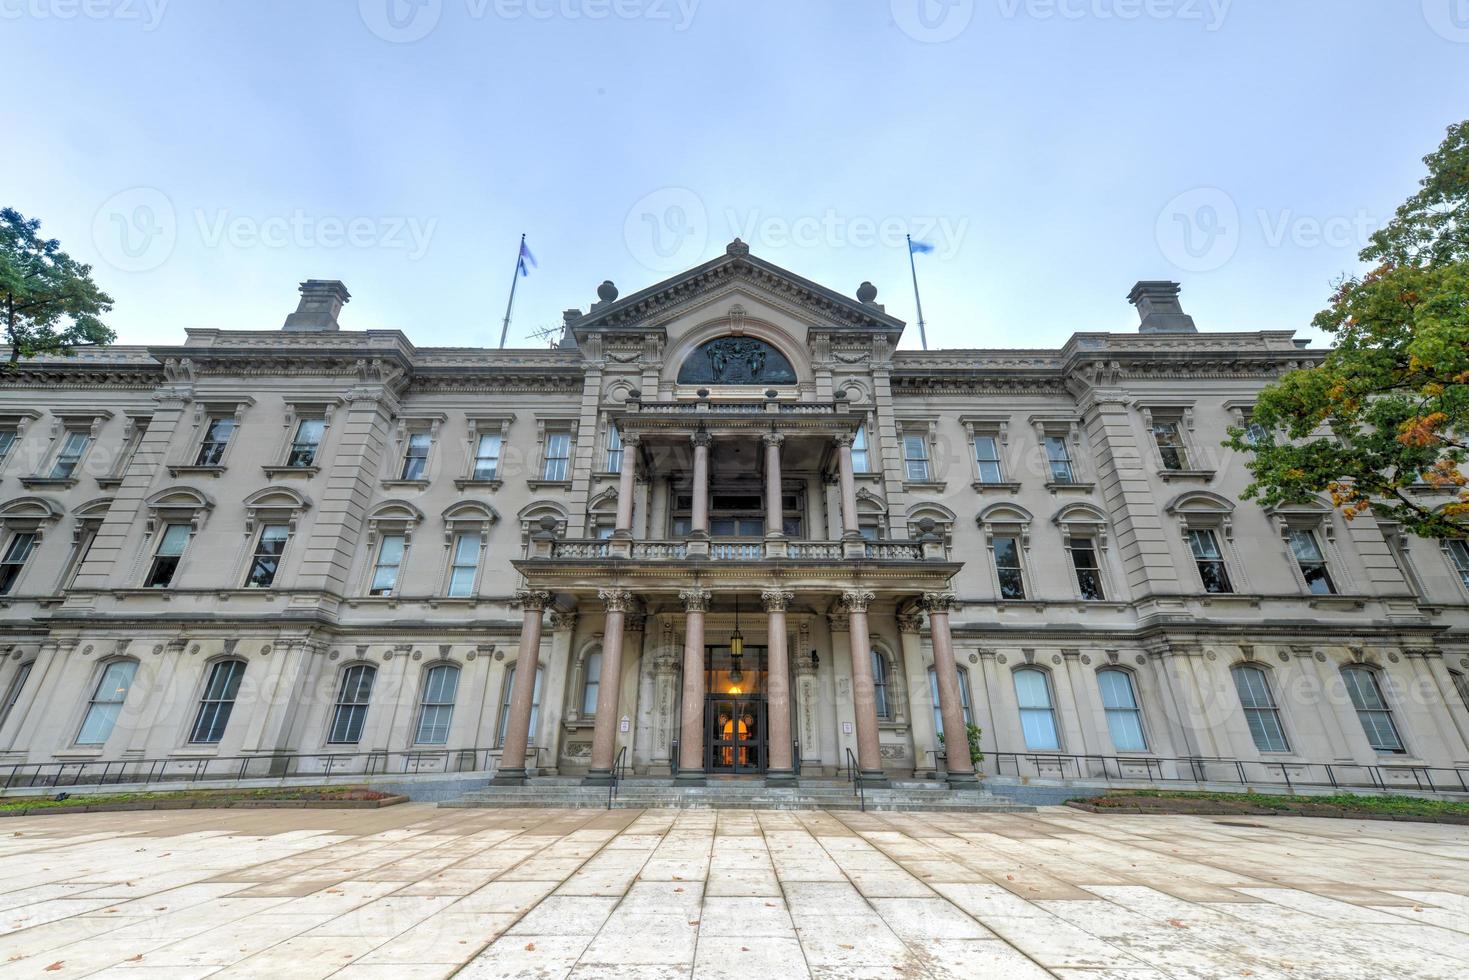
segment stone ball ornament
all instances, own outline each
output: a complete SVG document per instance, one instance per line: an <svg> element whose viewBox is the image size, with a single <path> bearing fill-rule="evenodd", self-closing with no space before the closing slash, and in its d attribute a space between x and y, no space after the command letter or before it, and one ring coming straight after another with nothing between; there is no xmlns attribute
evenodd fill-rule
<svg viewBox="0 0 1469 980"><path fill-rule="evenodd" d="M869 304L875 301L878 291L874 284L869 281L864 281L859 287L856 295L858 300L865 304Z"/></svg>
<svg viewBox="0 0 1469 980"><path fill-rule="evenodd" d="M610 280L606 280L598 287L597 292L600 300L610 303L615 301L619 295L618 287Z"/></svg>

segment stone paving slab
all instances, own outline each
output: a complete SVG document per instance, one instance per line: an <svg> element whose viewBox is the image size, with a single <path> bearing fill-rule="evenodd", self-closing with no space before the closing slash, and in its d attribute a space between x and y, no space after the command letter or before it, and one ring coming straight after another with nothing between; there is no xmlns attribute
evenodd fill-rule
<svg viewBox="0 0 1469 980"><path fill-rule="evenodd" d="M1469 844L1461 827L1260 816L1243 825L1209 817L1096 814L1051 807L1032 814L838 813L815 811L602 811L449 809L406 805L378 811L159 811L11 819L0 842L0 977L268 978L614 978L707 980L1034 977L1086 980L1182 978L1459 978L1469 975Z"/></svg>

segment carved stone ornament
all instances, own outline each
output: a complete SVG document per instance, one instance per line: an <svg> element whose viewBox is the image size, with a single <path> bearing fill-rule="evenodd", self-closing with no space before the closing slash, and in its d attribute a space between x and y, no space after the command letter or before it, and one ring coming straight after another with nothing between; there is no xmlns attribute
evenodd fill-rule
<svg viewBox="0 0 1469 980"><path fill-rule="evenodd" d="M754 384L796 384L798 379L789 361L770 344L756 337L719 337L704 344L691 354L681 367L678 377L678 384L708 384L731 385Z"/></svg>
<svg viewBox="0 0 1469 980"><path fill-rule="evenodd" d="M971 665L978 664L980 659L978 653L971 652L968 658Z"/></svg>
<svg viewBox="0 0 1469 980"><path fill-rule="evenodd" d="M575 611L553 611L549 618L550 628L554 631L568 631L576 629L579 614Z"/></svg>
<svg viewBox="0 0 1469 980"><path fill-rule="evenodd" d="M1146 657L1142 655L1138 655L1135 659L1136 664L1139 666L1145 666L1147 662Z"/></svg>
<svg viewBox="0 0 1469 980"><path fill-rule="evenodd" d="M1320 663L1326 663L1327 659L1326 655L1322 652L1317 651L1315 655L1316 660Z"/></svg>
<svg viewBox="0 0 1469 980"><path fill-rule="evenodd" d="M875 593L863 590L849 590L842 593L840 599L842 605L849 613L865 613L869 607L876 599Z"/></svg>
<svg viewBox="0 0 1469 980"><path fill-rule="evenodd" d="M598 598L604 603L606 612L611 613L627 613L634 600L632 593L625 590L616 589L598 590Z"/></svg>
<svg viewBox="0 0 1469 980"><path fill-rule="evenodd" d="M935 613L946 614L958 607L959 603L956 594L943 592L925 593L920 600L923 607L931 614Z"/></svg>
<svg viewBox="0 0 1469 980"><path fill-rule="evenodd" d="M269 644L262 645L260 652L261 656L267 656L273 651L273 647Z"/></svg>
<svg viewBox="0 0 1469 980"><path fill-rule="evenodd" d="M761 599L766 612L784 612L794 600L794 592L779 589L761 591Z"/></svg>
<svg viewBox="0 0 1469 980"><path fill-rule="evenodd" d="M1006 655L1001 654L996 657L997 663L1003 665L1008 663L1008 659Z"/></svg>
<svg viewBox="0 0 1469 980"><path fill-rule="evenodd" d="M896 620L900 633L907 634L917 634L921 632L923 624L923 618L921 614L914 612L897 615Z"/></svg>
<svg viewBox="0 0 1469 980"><path fill-rule="evenodd" d="M1397 664L1400 660L1399 655L1395 652L1388 652L1388 660L1392 663Z"/></svg>
<svg viewBox="0 0 1469 980"><path fill-rule="evenodd" d="M679 597L686 612L707 612L713 594L708 590L696 588L680 590Z"/></svg>
<svg viewBox="0 0 1469 980"><path fill-rule="evenodd" d="M523 611L538 612L544 610L551 600L551 596L548 591L536 590L516 590L511 605L519 608Z"/></svg>
<svg viewBox="0 0 1469 980"><path fill-rule="evenodd" d="M1092 658L1088 654L1084 654L1080 656L1080 662L1084 665L1089 666L1092 662Z"/></svg>

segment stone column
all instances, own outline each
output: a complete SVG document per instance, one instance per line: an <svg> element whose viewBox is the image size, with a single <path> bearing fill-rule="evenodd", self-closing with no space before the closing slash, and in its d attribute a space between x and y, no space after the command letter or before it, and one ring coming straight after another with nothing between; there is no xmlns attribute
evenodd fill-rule
<svg viewBox="0 0 1469 980"><path fill-rule="evenodd" d="M872 673L872 651L867 612L870 605L876 598L874 593L858 589L846 591L841 594L841 601L849 616L854 709L858 751L857 760L865 784L871 786L883 786L887 784L882 766L874 681Z"/></svg>
<svg viewBox="0 0 1469 980"><path fill-rule="evenodd" d="M789 663L787 645L786 611L794 596L793 592L775 589L762 591L762 601L768 614L768 671L767 676L768 748L767 783L792 783L795 778L791 729L791 709L789 685Z"/></svg>
<svg viewBox="0 0 1469 980"><path fill-rule="evenodd" d="M704 738L706 684L705 650L705 615L713 593L696 588L680 591L680 598L686 611L685 640L683 658L683 683L679 757L679 771L676 778L680 784L702 784L705 779Z"/></svg>
<svg viewBox="0 0 1469 980"><path fill-rule="evenodd" d="M949 593L928 593L923 596L922 602L929 615L935 669L943 728L949 785L954 789L973 788L977 783L969 749L949 620L950 611L956 603L956 597Z"/></svg>
<svg viewBox="0 0 1469 980"><path fill-rule="evenodd" d="M523 618L510 705L500 763L492 782L503 785L520 785L526 782L526 758L530 721L537 675L543 611L550 600L550 593L545 591L521 590L516 593L514 602L521 607Z"/></svg>
<svg viewBox="0 0 1469 980"><path fill-rule="evenodd" d="M617 538L631 538L632 533L638 452L640 441L637 435L624 435L622 445L622 461L619 479L619 491L615 532Z"/></svg>
<svg viewBox="0 0 1469 980"><path fill-rule="evenodd" d="M802 768L804 772L807 766L821 766L821 750L817 714L819 709L818 696L818 663L807 651L810 647L802 642L793 660L796 677L797 717ZM797 641L804 637L809 638L809 634L803 625Z"/></svg>
<svg viewBox="0 0 1469 980"><path fill-rule="evenodd" d="M764 436L766 477L765 481L766 499L766 538L783 537L783 520L781 458L781 448L786 436L772 431Z"/></svg>
<svg viewBox="0 0 1469 980"><path fill-rule="evenodd" d="M712 438L709 433L701 429L690 438L694 447L692 504L690 543L688 550L689 557L709 557L709 457Z"/></svg>
<svg viewBox="0 0 1469 980"><path fill-rule="evenodd" d="M583 782L590 785L606 785L611 782L616 749L620 689L622 681L622 657L625 617L633 599L632 594L622 589L599 590L598 596L605 606L605 617L601 681L599 685L590 769Z"/></svg>
<svg viewBox="0 0 1469 980"><path fill-rule="evenodd" d="M852 435L843 434L836 437L839 466L839 484L843 537L849 539L860 539L860 530L858 518L855 479L852 456Z"/></svg>

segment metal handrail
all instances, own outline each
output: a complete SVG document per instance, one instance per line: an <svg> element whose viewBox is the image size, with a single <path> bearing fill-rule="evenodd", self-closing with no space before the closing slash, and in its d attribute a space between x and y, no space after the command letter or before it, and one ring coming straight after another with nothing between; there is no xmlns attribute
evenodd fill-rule
<svg viewBox="0 0 1469 980"><path fill-rule="evenodd" d="M854 795L859 796L859 808L861 812L865 812L865 786L863 780L863 775L851 748L845 748L849 781L854 782Z"/></svg>
<svg viewBox="0 0 1469 980"><path fill-rule="evenodd" d="M626 765L627 746L623 745L619 751L611 770L611 782L609 786L608 809L612 809L618 787L620 776Z"/></svg>

